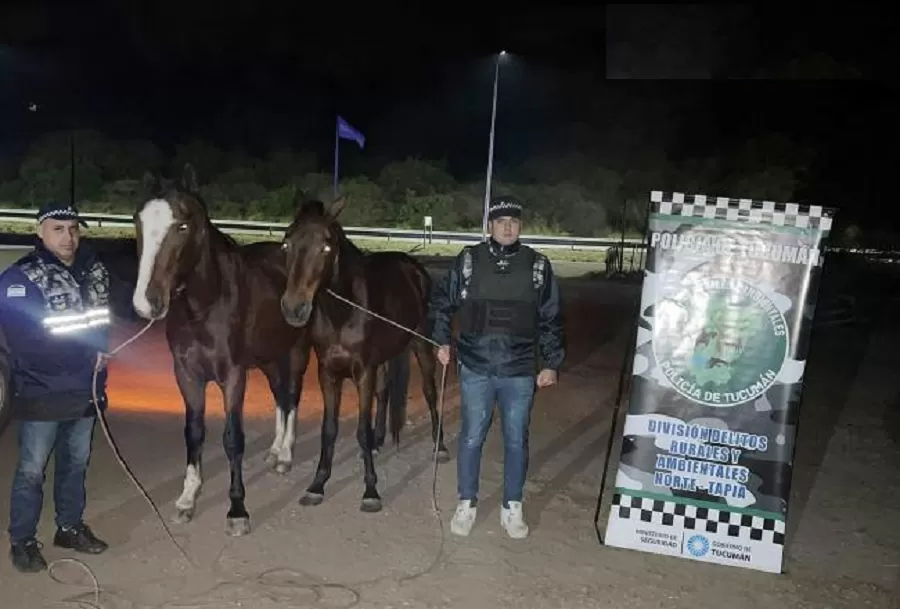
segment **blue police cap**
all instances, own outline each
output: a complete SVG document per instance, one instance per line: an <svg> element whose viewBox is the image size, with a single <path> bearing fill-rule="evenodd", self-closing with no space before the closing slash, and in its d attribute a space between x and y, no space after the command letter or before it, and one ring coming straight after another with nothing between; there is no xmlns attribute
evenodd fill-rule
<svg viewBox="0 0 900 609"><path fill-rule="evenodd" d="M77 220L83 227L88 227L87 222L80 218L77 208L72 204L55 201L50 201L43 204L39 209L36 216L39 223L46 219L50 218L60 220Z"/></svg>
<svg viewBox="0 0 900 609"><path fill-rule="evenodd" d="M488 210L488 220L493 220L500 217L508 217L521 218L523 209L522 203L516 197L505 195L495 197L491 199Z"/></svg>

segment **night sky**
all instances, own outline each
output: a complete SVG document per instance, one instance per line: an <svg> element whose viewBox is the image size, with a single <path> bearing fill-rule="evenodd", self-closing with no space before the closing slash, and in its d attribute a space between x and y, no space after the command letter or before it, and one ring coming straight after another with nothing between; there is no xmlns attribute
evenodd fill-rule
<svg viewBox="0 0 900 609"><path fill-rule="evenodd" d="M763 131L783 131L829 153L832 170L844 174L841 196L866 201L888 188L897 154L882 142L896 134L896 19L870 5L852 5L762 9L749 5L599 5L589 8L545 8L520 2L492 10L488 3L427 5L326 3L263 2L250 3L102 0L52 2L6 1L0 9L0 100L3 146L10 150L45 130L70 126L99 129L113 136L145 137L166 148L195 135L260 155L278 142L316 151L327 168L333 144L334 116L340 113L368 136L367 150L349 159L361 171L407 155L446 159L459 180L484 174L494 54L503 48L511 53L501 69L495 164L499 173L532 155L582 153L608 165L625 166L650 153L675 160L708 155ZM791 65L802 65L806 79L781 78ZM30 102L40 103L40 115L26 111Z"/></svg>

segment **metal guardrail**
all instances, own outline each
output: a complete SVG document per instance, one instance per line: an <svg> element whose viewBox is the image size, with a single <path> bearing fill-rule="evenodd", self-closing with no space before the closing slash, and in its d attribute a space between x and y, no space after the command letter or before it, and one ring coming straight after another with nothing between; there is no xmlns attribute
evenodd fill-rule
<svg viewBox="0 0 900 609"><path fill-rule="evenodd" d="M480 233L387 228L355 227L343 227L349 237L379 240L409 242L426 242L432 244L454 244L477 243L482 238ZM592 238L545 236L540 235L521 235L521 241L525 244L547 248L582 250L603 250L623 242L620 238ZM271 236L284 232L289 224L281 222L274 222L212 219L213 224L226 232L242 234L255 234ZM104 227L133 227L133 218L129 215L82 213L81 217L91 226ZM25 209L0 209L0 222L34 222L37 210ZM642 247L644 239L624 239L627 248Z"/></svg>
<svg viewBox="0 0 900 609"><path fill-rule="evenodd" d="M426 229L411 229L359 227L343 227L349 237L376 240L438 244L455 244L478 243L482 238L480 233L449 231L433 231ZM581 250L602 250L623 244L622 239L614 237L602 238L569 237L537 235L521 235L521 241L526 244L543 248ZM288 223L259 221L212 219L213 224L229 233L273 236L286 230ZM863 248L832 247L824 248L828 253L845 253L863 257L871 261L892 264L900 264L900 251ZM90 213L81 213L81 217L90 225L101 227L133 227L133 218L129 215ZM17 208L0 208L0 222L33 222L38 210ZM644 249L644 239L640 238L624 239L625 248L631 250Z"/></svg>

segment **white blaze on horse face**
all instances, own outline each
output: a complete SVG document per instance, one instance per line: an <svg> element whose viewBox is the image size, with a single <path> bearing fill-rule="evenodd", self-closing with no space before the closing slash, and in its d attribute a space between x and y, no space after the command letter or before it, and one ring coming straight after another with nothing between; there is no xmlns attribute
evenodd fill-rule
<svg viewBox="0 0 900 609"><path fill-rule="evenodd" d="M156 263L156 259L164 239L169 229L175 222L174 214L169 203L162 199L155 199L148 202L140 213L142 232L142 247L137 280L133 297L133 305L136 311L144 317L149 319L151 315L151 307L147 297L147 289Z"/></svg>
<svg viewBox="0 0 900 609"><path fill-rule="evenodd" d="M202 483L202 480L199 465L187 465L183 486L183 492L176 502L176 508L183 510L187 510L193 508Z"/></svg>

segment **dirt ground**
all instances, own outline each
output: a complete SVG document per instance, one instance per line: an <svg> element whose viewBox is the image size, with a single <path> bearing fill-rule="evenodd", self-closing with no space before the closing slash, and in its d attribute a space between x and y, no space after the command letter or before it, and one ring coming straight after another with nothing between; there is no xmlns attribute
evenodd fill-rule
<svg viewBox="0 0 900 609"><path fill-rule="evenodd" d="M334 472L323 505L302 508L297 502L312 477L318 456L321 401L312 365L308 372L292 472L279 477L262 461L273 434L272 403L261 375L254 373L248 398L245 482L253 529L248 537L225 537L228 471L221 444L221 399L210 389L204 488L193 523L169 526L196 566L186 564L147 505L121 471L99 429L89 476L87 520L113 547L100 557L79 557L97 573L103 608L197 609L326 607L339 608L613 608L900 607L900 436L896 347L900 331L897 323L867 329L833 328L816 333L804 397L786 552L786 573L780 576L600 546L594 528L594 516L619 371L631 327L630 311L638 286L574 279L564 280L570 353L559 387L540 391L535 408L525 509L533 534L522 542L507 539L498 525L502 459L498 426L493 426L483 458L481 506L476 527L469 539L451 537L447 526L455 503L455 460L440 466L437 487L442 526L432 511L432 471L428 422L414 368L409 423L399 452L391 446L375 462L385 508L375 515L358 511L364 484L355 436L356 394L347 384ZM155 328L112 363L110 427L125 458L168 520L181 487L184 463L181 404L160 330ZM0 561L2 608L85 607L92 598L88 577L75 565L62 563L53 571L65 584L55 583L46 574L20 575L5 558ZM15 451L14 426L0 440L0 520L5 528ZM51 546L53 526L51 467L40 534L48 560L74 555ZM456 378L451 373L446 399L447 445L454 454L459 423ZM116 331L117 343L138 327L123 323ZM604 526L608 493L600 522Z"/></svg>

